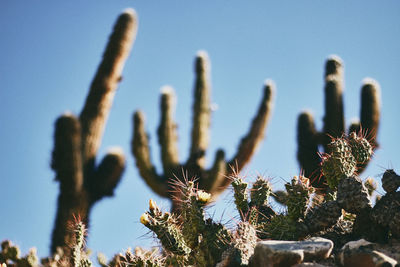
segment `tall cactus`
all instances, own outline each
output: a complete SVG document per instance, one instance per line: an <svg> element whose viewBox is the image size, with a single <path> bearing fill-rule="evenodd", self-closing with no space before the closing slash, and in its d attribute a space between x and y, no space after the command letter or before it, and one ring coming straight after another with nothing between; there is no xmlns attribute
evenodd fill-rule
<svg viewBox="0 0 400 267"><path fill-rule="evenodd" d="M84 224L88 225L90 210L96 202L106 196L112 196L115 188L119 182L125 165L125 159L121 149L114 149L105 156L98 166L96 166L96 154L101 142L104 128L121 75L125 61L128 57L136 35L137 27L137 19L134 10L128 9L119 16L109 40L96 74L93 80L84 106L79 118L69 113L60 116L55 123L54 145L51 168L57 173L55 179L60 183L60 192L58 198L58 205L55 223L52 235L51 251L55 252L58 247L63 247L68 254L70 242L73 238L67 228L67 222L72 220L73 216L80 216Z"/></svg>
<svg viewBox="0 0 400 267"><path fill-rule="evenodd" d="M185 163L179 163L177 144L176 124L173 119L174 95L172 88L163 88L161 98L161 120L157 133L160 146L163 169L163 174L159 174L151 161L148 137L145 131L143 112L135 111L133 118L133 125L132 152L136 160L136 164L142 177L152 190L161 196L174 199L171 182L175 175L181 180L182 170L188 171L188 175L197 177L200 188L212 194L214 199L232 182L227 178L232 171L231 166L236 166L239 171L249 162L257 147L263 138L272 108L274 92L274 84L269 81L265 83L263 97L256 116L254 117L248 133L242 140L234 157L226 162L224 150L219 149L216 154L214 162L209 170L205 170L205 156L209 140L209 131L211 111L210 102L210 86L209 77L210 63L206 53L202 51L197 54L195 62L195 69L196 77L194 89L193 122L191 133L190 155Z"/></svg>
<svg viewBox="0 0 400 267"><path fill-rule="evenodd" d="M312 186L320 188L326 188L325 177L319 177L321 160L318 150L318 146L322 145L325 153L329 153L331 148L327 145L331 142L331 139L341 137L345 132L345 123L342 98L344 81L343 76L343 63L341 59L335 55L327 59L325 67L325 115L323 120L324 124L322 132L318 132L315 128L314 119L310 112L303 112L298 116L297 133L298 148L297 157L300 165L303 170L306 177L317 177L320 179L312 179ZM361 107L360 122L353 122L350 126L348 132L361 132L367 136L374 148L378 145L376 140L379 125L380 111L380 88L377 82L371 79L364 79L361 91ZM357 165L358 174L364 169L367 163Z"/></svg>

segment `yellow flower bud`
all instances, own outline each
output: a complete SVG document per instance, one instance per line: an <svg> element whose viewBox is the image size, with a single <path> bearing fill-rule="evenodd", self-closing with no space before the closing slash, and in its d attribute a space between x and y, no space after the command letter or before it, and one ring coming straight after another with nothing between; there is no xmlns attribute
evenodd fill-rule
<svg viewBox="0 0 400 267"><path fill-rule="evenodd" d="M204 203L208 202L211 198L211 194L208 193L202 190L198 190L197 195L197 197L199 201Z"/></svg>
<svg viewBox="0 0 400 267"><path fill-rule="evenodd" d="M148 213L143 213L140 218L140 222L144 225L148 225L150 221L149 222L149 218L147 214Z"/></svg>
<svg viewBox="0 0 400 267"><path fill-rule="evenodd" d="M157 206L155 201L151 199L149 201L149 209L152 211L158 208L157 207Z"/></svg>

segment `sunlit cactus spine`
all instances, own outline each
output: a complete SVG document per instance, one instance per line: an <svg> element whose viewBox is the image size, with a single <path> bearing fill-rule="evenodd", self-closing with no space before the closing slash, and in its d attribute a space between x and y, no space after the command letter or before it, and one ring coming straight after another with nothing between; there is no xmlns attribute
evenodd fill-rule
<svg viewBox="0 0 400 267"><path fill-rule="evenodd" d="M344 86L343 69L343 62L338 56L330 56L326 62L324 79L325 83L324 89L325 95L325 114L323 120L323 128L320 132L316 130L313 115L309 112L304 112L299 115L297 126L297 137L298 147L297 156L301 169L304 170L304 175L311 178L312 185L317 188L326 189L327 185L325 176L318 177L321 167L321 159L318 155L319 151L318 146L322 145L324 149L323 153L329 154L331 151L329 144L332 138L339 138L346 132L343 108L343 90ZM371 79L367 78L362 82L361 95L361 100L360 121L351 123L347 132L349 134L362 132L367 137L374 150L377 146L377 138L380 116L380 87L378 83ZM357 169L359 174L364 170L370 158L364 157L365 161L358 158Z"/></svg>
<svg viewBox="0 0 400 267"><path fill-rule="evenodd" d="M160 102L161 118L157 133L161 151L162 173L158 172L151 159L148 135L145 129L145 117L141 111L135 111L133 118L133 134L131 146L137 167L141 176L151 189L160 196L172 199L173 210L179 209L179 205L171 189L171 180L175 176L182 180L181 173L182 168L191 176L198 177L199 188L211 194L214 199L230 185L231 180L227 178L231 175L232 171L228 166L236 166L239 171L250 161L260 143L264 139L265 131L272 110L275 91L274 85L271 81L267 81L264 86L260 105L247 133L241 140L236 153L230 160L225 160L225 152L220 148L216 153L214 161L208 170L205 166L206 153L209 143L209 131L211 116L211 86L209 78L211 68L207 52L201 51L197 54L195 61L195 72L194 97L191 136L191 144L187 161L181 162L178 154L177 141L177 125L174 120L175 96L172 87L163 87Z"/></svg>
<svg viewBox="0 0 400 267"><path fill-rule="evenodd" d="M82 110L78 117L72 114L67 113L58 118L55 125L54 142L51 166L55 173L55 180L59 182L60 190L56 217L52 234L51 249L52 253L56 252L58 247L62 248L66 254L70 253L69 245L74 237L68 230L67 222L73 219L74 214L80 217L85 225L89 225L90 212L94 204L104 197L111 196L119 182L125 166L125 158L121 149L115 149L106 155L97 166L96 161L97 154L101 141L104 129L117 87L120 81L123 68L136 36L137 26L137 19L134 10L128 8L119 17L114 27L96 74L91 84L89 92Z"/></svg>

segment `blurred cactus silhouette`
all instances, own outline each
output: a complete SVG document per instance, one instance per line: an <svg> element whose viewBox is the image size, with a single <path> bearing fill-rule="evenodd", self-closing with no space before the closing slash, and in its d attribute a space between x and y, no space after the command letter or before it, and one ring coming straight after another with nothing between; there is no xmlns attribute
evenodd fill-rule
<svg viewBox="0 0 400 267"><path fill-rule="evenodd" d="M259 144L263 138L273 104L274 84L268 80L265 84L263 98L246 136L242 139L235 156L230 160L226 162L224 150L219 149L216 154L213 165L209 170L205 170L205 156L209 141L209 131L211 111L210 100L210 88L209 75L210 65L208 56L204 51L200 51L197 55L195 62L196 79L194 88L193 121L191 136L190 156L185 163L179 163L177 140L176 125L173 119L174 97L173 89L169 87L163 87L161 98L161 120L157 133L160 146L163 169L163 174L159 174L151 161L150 150L144 124L144 116L142 112L136 111L133 117L133 129L132 152L136 160L136 164L142 177L152 190L161 196L174 200L174 194L171 183L175 176L181 180L183 171L187 171L189 176L198 177L199 188L211 193L214 200L230 183L228 177L232 171L229 166L234 166L240 171L250 160ZM178 207L173 200L173 209Z"/></svg>
<svg viewBox="0 0 400 267"><path fill-rule="evenodd" d="M69 113L60 116L55 123L54 146L51 166L56 174L55 179L60 183L60 189L56 219L52 235L51 250L54 254L59 246L68 254L73 237L67 226L67 222L75 215L80 217L85 225L88 225L90 210L96 202L106 196L112 196L115 188L119 182L124 169L125 161L124 155L120 149L114 149L106 155L98 166L96 166L96 154L100 144L104 128L121 75L124 64L129 54L135 38L137 29L137 19L134 10L128 9L120 15L115 25L97 72L93 80L84 106L79 118Z"/></svg>
<svg viewBox="0 0 400 267"><path fill-rule="evenodd" d="M314 119L311 113L306 111L300 114L298 118L297 131L297 136L298 146L297 157L305 176L311 178L313 186L319 188L327 188L325 177L320 177L321 161L318 150L318 146L322 145L326 154L331 152L329 144L333 138L338 138L345 134L345 122L343 108L343 101L342 97L344 84L343 73L343 62L338 56L332 56L326 61L325 70L325 115L323 119L324 124L322 132L318 132L315 128ZM377 148L377 138L380 116L380 87L376 81L367 78L363 82L361 93L361 101L360 122L353 122L348 129L348 133L353 132L359 133L361 131L367 137L373 148ZM357 172L361 173L369 161L357 165Z"/></svg>

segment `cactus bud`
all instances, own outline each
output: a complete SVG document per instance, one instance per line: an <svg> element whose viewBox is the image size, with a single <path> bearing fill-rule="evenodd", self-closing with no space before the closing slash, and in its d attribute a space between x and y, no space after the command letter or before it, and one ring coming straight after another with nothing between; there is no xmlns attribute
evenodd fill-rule
<svg viewBox="0 0 400 267"><path fill-rule="evenodd" d="M155 201L151 199L149 201L149 210L152 211L153 211L158 208Z"/></svg>
<svg viewBox="0 0 400 267"><path fill-rule="evenodd" d="M140 218L140 222L144 225L148 225L150 223L149 218L147 213L143 213Z"/></svg>

